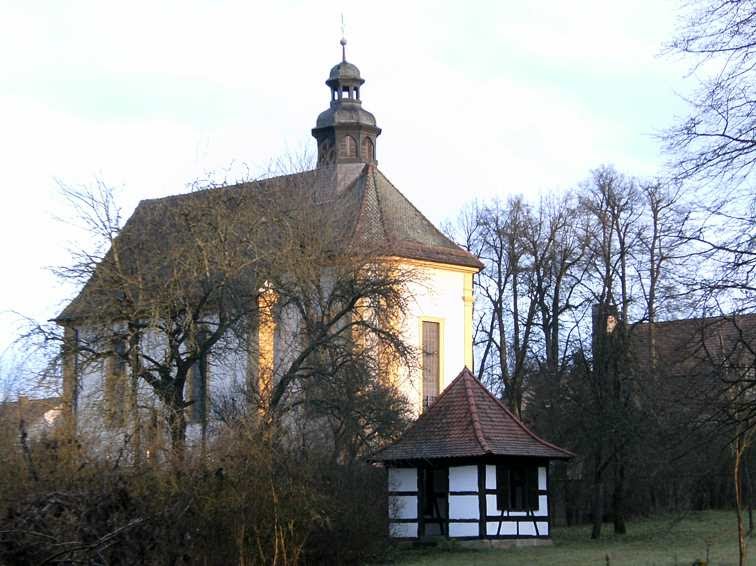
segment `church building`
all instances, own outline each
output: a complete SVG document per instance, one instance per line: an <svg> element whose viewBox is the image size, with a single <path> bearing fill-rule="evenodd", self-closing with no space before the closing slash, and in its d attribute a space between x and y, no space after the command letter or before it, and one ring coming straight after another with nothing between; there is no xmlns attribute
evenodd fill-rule
<svg viewBox="0 0 756 566"><path fill-rule="evenodd" d="M484 265L442 233L378 169L380 127L362 103L364 81L358 68L346 60L342 39L342 61L332 68L325 83L330 91L329 107L318 116L312 134L317 143L317 166L310 171L140 202L79 294L55 320L64 328L64 401L77 433L93 432L105 447L140 441L144 409L152 404L152 423L168 422L174 449L187 437L205 439L212 421L209 410L224 400L238 403L242 383L261 391L285 382L291 359L326 355L302 346L309 320L300 311L288 308L298 299L281 300L283 289L301 264L303 245L291 232L304 229L302 217L282 231L277 220L267 223L259 197L318 214L313 239L335 225L338 233L324 263L315 262L308 285L333 287L334 263L360 249L380 250L356 270L379 264L407 267L417 276L407 282L407 299L400 320L391 319L392 328L420 359L404 368L382 367L382 383L393 383L419 418L397 442L372 455L372 462L388 468L390 529L392 537L410 539L439 536L466 539L548 539L550 532L548 461L571 458L572 454L538 437L521 423L473 375L473 277ZM237 349L219 341L223 308L226 295L215 295L198 307L186 304L215 285L218 248L205 252L200 235L208 226L192 229L195 213L223 232L230 222L237 228L219 255L233 257L252 229L262 231L265 245L275 247L269 263L283 263L279 245L293 242L293 262L284 265L275 285L254 269L239 269L240 303L248 308ZM314 328L349 326L355 311L326 325L316 321ZM209 341L214 332L217 340L192 359L187 350ZM360 334L349 334L344 353L356 350ZM294 404L308 396L304 389L294 393ZM249 247L256 257L263 247L255 240ZM202 259L199 271L190 269L197 255ZM166 319L177 316L184 324L171 326ZM175 356L170 365L159 365L169 354ZM187 294L164 295L174 287ZM158 429L151 437L161 439L167 435ZM210 202L223 205L219 208L200 208ZM325 310L321 301L312 308L319 313ZM343 296L327 303L343 304ZM343 404L343 390L334 403Z"/></svg>
<svg viewBox="0 0 756 566"><path fill-rule="evenodd" d="M316 198L331 213L355 245L368 241L372 247L383 250L386 259L414 268L420 276L412 287L410 304L400 328L405 342L420 352L419 371L399 378L398 385L418 415L435 400L463 367L473 367L472 321L473 297L473 277L482 267L481 261L443 235L400 191L378 167L380 129L373 114L363 108L364 83L359 69L347 60L342 39L342 60L331 69L326 82L330 105L317 118L312 134L317 144L317 167L295 176L303 198ZM122 344L114 345L110 362L85 365L78 345L92 329L91 321L99 316L104 291L100 285L114 254L107 255L78 295L55 319L64 329L69 350L64 365L64 396L73 410L79 430L84 426L88 408L122 402L123 389L112 384L125 375L129 359ZM139 252L148 242L157 258L174 244L182 227L166 225L166 210L191 204L197 193L141 201L117 237L122 244L121 264L140 265ZM274 317L257 332L257 358L236 360L237 377L246 375L251 367L269 366L274 376L276 363L285 355L286 325ZM207 420L207 412L216 392L227 390L227 382L236 378L228 372L213 372L214 363L204 363L187 385L189 401L193 400L194 423ZM251 191L267 190L272 195L294 176L286 176L212 189L242 195ZM111 314L107 324L119 324L117 314Z"/></svg>

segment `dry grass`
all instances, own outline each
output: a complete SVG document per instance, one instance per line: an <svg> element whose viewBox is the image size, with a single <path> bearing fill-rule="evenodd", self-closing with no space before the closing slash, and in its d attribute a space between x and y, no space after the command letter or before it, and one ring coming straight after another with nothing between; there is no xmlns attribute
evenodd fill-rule
<svg viewBox="0 0 756 566"><path fill-rule="evenodd" d="M498 550L463 551L451 543L448 549L417 549L398 551L396 561L403 566L523 565L534 566L558 565L563 566L628 566L632 565L655 566L689 566L696 560L706 558L708 548L709 566L737 565L736 518L734 512L708 511L687 514L683 516L667 516L631 522L628 526L628 535L615 537L611 532L611 525L605 525L604 537L597 541L590 540L590 527L586 526L554 529L552 546ZM752 548L748 563L756 565L756 548Z"/></svg>

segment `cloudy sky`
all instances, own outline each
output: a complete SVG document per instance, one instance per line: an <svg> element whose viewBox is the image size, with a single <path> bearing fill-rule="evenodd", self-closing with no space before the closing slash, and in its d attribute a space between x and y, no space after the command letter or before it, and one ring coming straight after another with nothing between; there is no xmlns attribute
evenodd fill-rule
<svg viewBox="0 0 756 566"><path fill-rule="evenodd" d="M358 65L366 82L361 93L365 108L374 113L383 132L376 145L380 167L393 183L436 224L452 216L470 199L521 193L528 195L575 186L600 164L612 164L629 175L652 176L661 173L664 160L654 135L685 109L679 95L687 90L684 63L658 54L673 33L679 16L677 1L412 2L284 2L280 1L74 2L0 0L0 161L4 182L0 221L3 276L0 280L0 355L8 347L18 322L14 311L42 320L54 316L75 290L59 284L46 268L66 263L70 243L82 235L59 219L67 215L57 184L92 184L97 178L119 189L119 200L127 217L138 201L184 191L194 179L264 173L276 159L315 150L309 130L330 99L324 81L331 66L340 60L341 12L346 20L347 59Z"/></svg>

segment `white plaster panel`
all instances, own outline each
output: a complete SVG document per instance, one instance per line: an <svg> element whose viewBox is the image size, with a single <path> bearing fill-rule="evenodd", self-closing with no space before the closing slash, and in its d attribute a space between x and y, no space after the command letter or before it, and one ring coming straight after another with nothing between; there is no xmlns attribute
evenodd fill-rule
<svg viewBox="0 0 756 566"><path fill-rule="evenodd" d="M388 480L389 490L394 491L417 491L417 468L389 468L388 473Z"/></svg>
<svg viewBox="0 0 756 566"><path fill-rule="evenodd" d="M524 536L536 536L536 531L534 522L530 521L519 521L519 535Z"/></svg>
<svg viewBox="0 0 756 566"><path fill-rule="evenodd" d="M486 511L488 515L496 514L496 515L500 514L500 510L497 507L497 500L496 495L492 494L486 494Z"/></svg>
<svg viewBox="0 0 756 566"><path fill-rule="evenodd" d="M535 514L540 515L548 515L548 495L539 495L538 499L539 503L539 508Z"/></svg>
<svg viewBox="0 0 756 566"><path fill-rule="evenodd" d="M449 537L479 537L479 523L459 523L449 522Z"/></svg>
<svg viewBox="0 0 756 566"><path fill-rule="evenodd" d="M547 467L538 467L538 490L547 490Z"/></svg>
<svg viewBox="0 0 756 566"><path fill-rule="evenodd" d="M539 535L544 536L548 536L549 534L549 526L548 522L543 522L539 521L537 524L538 526Z"/></svg>
<svg viewBox="0 0 756 566"><path fill-rule="evenodd" d="M449 491L478 491L477 466L469 466L449 467Z"/></svg>
<svg viewBox="0 0 756 566"><path fill-rule="evenodd" d="M390 523L389 528L390 536L396 538L416 538L417 536L418 528L417 523Z"/></svg>
<svg viewBox="0 0 756 566"><path fill-rule="evenodd" d="M467 496L453 496L449 495L449 515L450 519L479 519L479 514L478 499L477 495Z"/></svg>
<svg viewBox="0 0 756 566"><path fill-rule="evenodd" d="M486 482L485 480L486 489L496 489L496 465L486 465L485 470L486 468Z"/></svg>
<svg viewBox="0 0 756 566"><path fill-rule="evenodd" d="M517 522L501 522L501 527L499 531L499 522L487 522L487 534L490 536L503 535L517 535Z"/></svg>
<svg viewBox="0 0 756 566"><path fill-rule="evenodd" d="M396 519L413 519L417 517L417 496L389 496L389 518Z"/></svg>

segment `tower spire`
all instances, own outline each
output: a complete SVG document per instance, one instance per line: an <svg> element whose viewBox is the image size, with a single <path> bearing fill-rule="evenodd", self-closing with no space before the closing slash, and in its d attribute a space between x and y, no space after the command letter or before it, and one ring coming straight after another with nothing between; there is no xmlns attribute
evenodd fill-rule
<svg viewBox="0 0 756 566"><path fill-rule="evenodd" d="M376 139L381 132L372 114L363 108L360 93L364 82L357 67L346 60L345 48L347 41L344 36L340 41L342 49L342 61L331 68L326 85L330 88L331 94L330 107L319 115L312 133L318 143L318 166L345 163L365 163L376 164ZM342 33L344 32L343 15L342 16Z"/></svg>

